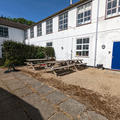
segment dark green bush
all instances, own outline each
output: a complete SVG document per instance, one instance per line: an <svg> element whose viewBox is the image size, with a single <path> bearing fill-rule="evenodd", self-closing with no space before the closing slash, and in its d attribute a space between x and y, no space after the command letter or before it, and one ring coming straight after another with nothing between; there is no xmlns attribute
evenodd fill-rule
<svg viewBox="0 0 120 120"><path fill-rule="evenodd" d="M2 57L3 55L2 61L4 62L5 66L7 66L12 63L15 63L15 65L23 65L26 59L36 59L45 58L46 56L50 57L54 57L55 56L54 51L54 49L52 48L48 48L40 47L32 45L26 45L24 44L11 41L5 41L2 46Z"/></svg>
<svg viewBox="0 0 120 120"><path fill-rule="evenodd" d="M45 52L45 48L41 47L40 46L37 50L36 57L39 58L45 58L46 56Z"/></svg>
<svg viewBox="0 0 120 120"><path fill-rule="evenodd" d="M46 47L46 55L49 57L55 57L55 55L54 48L50 47Z"/></svg>
<svg viewBox="0 0 120 120"><path fill-rule="evenodd" d="M0 58L0 66L3 66L4 64L3 59Z"/></svg>

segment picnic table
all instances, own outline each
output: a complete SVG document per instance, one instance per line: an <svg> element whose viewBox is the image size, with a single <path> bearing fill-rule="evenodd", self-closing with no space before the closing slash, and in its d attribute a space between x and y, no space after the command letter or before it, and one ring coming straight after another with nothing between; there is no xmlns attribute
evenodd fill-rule
<svg viewBox="0 0 120 120"><path fill-rule="evenodd" d="M73 70L77 71L77 68L81 66L82 65L86 65L85 62L84 64L82 59L78 60L68 60L54 61L49 61L45 62L46 66L45 69L49 69L49 70L53 71L54 74L57 75L57 72L61 70Z"/></svg>
<svg viewBox="0 0 120 120"><path fill-rule="evenodd" d="M45 66L46 64L43 63L49 59L26 59L26 62L25 63L27 64L28 68L33 68L31 69L36 70L36 68L40 68Z"/></svg>
<svg viewBox="0 0 120 120"><path fill-rule="evenodd" d="M77 71L78 68L84 65L85 65L87 64L82 62L84 61L81 59L66 60L52 61L51 61L47 59L29 59L25 60L28 61L26 63L28 67L33 68L31 69L36 70L36 68L45 68L45 71L49 70L52 71L56 76L60 70L61 72L66 70L69 71L73 70L72 71L74 70Z"/></svg>

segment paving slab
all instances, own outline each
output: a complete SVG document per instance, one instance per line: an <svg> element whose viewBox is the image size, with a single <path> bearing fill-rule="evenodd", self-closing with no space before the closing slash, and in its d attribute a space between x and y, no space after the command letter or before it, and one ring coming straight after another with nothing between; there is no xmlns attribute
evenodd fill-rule
<svg viewBox="0 0 120 120"><path fill-rule="evenodd" d="M46 86L48 85L44 85L41 87L36 88L36 91L40 94L38 95L45 96L49 94L54 91L54 89L50 87Z"/></svg>
<svg viewBox="0 0 120 120"><path fill-rule="evenodd" d="M73 99L68 99L68 100L60 104L60 108L64 111L70 114L70 116L71 114L73 118L76 119L78 118L78 115L83 113L86 109L85 105L82 104Z"/></svg>
<svg viewBox="0 0 120 120"><path fill-rule="evenodd" d="M22 81L23 79L25 84L31 84L29 85L34 84L39 82L39 81L33 78L29 77L30 78L22 79Z"/></svg>
<svg viewBox="0 0 120 120"><path fill-rule="evenodd" d="M32 105L36 107L37 106L39 105L40 101L42 101L41 97L37 94L35 93L28 95L24 97L23 96L23 100L27 103Z"/></svg>
<svg viewBox="0 0 120 120"><path fill-rule="evenodd" d="M56 105L60 103L66 99L69 98L61 92L60 91L56 91L52 93L47 96L46 95L47 100L54 104L56 104Z"/></svg>
<svg viewBox="0 0 120 120"><path fill-rule="evenodd" d="M2 88L6 90L8 90L7 85L6 87L0 79L0 88Z"/></svg>
<svg viewBox="0 0 120 120"><path fill-rule="evenodd" d="M0 75L0 77L1 75L0 80L6 81L13 80L14 79L14 75L11 73L4 73L4 72Z"/></svg>
<svg viewBox="0 0 120 120"><path fill-rule="evenodd" d="M18 90L14 91L14 94L20 97L23 97L28 95L32 93L32 90L27 87L23 87L25 88L17 89Z"/></svg>
<svg viewBox="0 0 120 120"><path fill-rule="evenodd" d="M72 120L70 118L63 113L61 112L59 112L57 113L50 118L49 120Z"/></svg>
<svg viewBox="0 0 120 120"><path fill-rule="evenodd" d="M17 89L24 88L25 87L25 83L24 85L21 81L17 80L13 80L13 81L6 82L6 85L13 91Z"/></svg>
<svg viewBox="0 0 120 120"><path fill-rule="evenodd" d="M28 84L32 86L31 87L35 89L35 90L39 90L39 88L43 86L43 85L44 84L39 81L34 81L34 80L30 83Z"/></svg>
<svg viewBox="0 0 120 120"><path fill-rule="evenodd" d="M43 117L44 120L48 120L48 118L50 118L56 111L55 107L52 105L43 100L41 101L40 101L39 105L36 107L38 108L40 112Z"/></svg>

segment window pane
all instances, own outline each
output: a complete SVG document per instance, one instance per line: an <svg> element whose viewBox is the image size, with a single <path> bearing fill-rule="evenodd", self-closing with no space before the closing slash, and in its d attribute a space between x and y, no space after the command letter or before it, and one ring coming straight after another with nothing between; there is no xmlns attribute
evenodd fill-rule
<svg viewBox="0 0 120 120"><path fill-rule="evenodd" d="M52 42L49 42L47 43L46 44L47 47L52 47Z"/></svg>
<svg viewBox="0 0 120 120"><path fill-rule="evenodd" d="M107 15L110 15L111 14L111 10L108 10L107 13Z"/></svg>
<svg viewBox="0 0 120 120"><path fill-rule="evenodd" d="M77 45L77 50L81 50L82 49L82 45Z"/></svg>
<svg viewBox="0 0 120 120"><path fill-rule="evenodd" d="M112 4L112 7L116 7L117 5L117 0L114 0Z"/></svg>
<svg viewBox="0 0 120 120"><path fill-rule="evenodd" d="M115 13L116 13L116 8L114 9L112 9L112 14Z"/></svg>
<svg viewBox="0 0 120 120"><path fill-rule="evenodd" d="M46 34L49 34L53 32L53 22L52 21L54 20L51 19L49 20L47 20L46 23Z"/></svg>
<svg viewBox="0 0 120 120"><path fill-rule="evenodd" d="M1 25L0 30L0 37L8 37L8 28L6 27L2 27Z"/></svg>
<svg viewBox="0 0 120 120"><path fill-rule="evenodd" d="M77 41L76 44L77 42L76 49L76 55L81 56L89 56L89 38L82 38L84 39L79 39L75 40Z"/></svg>
<svg viewBox="0 0 120 120"><path fill-rule="evenodd" d="M86 50L90 49L89 48L89 45L83 45L83 49Z"/></svg>
<svg viewBox="0 0 120 120"><path fill-rule="evenodd" d="M111 3L112 2L108 3L108 7L106 8L111 9Z"/></svg>
<svg viewBox="0 0 120 120"><path fill-rule="evenodd" d="M68 28L68 13L65 13L59 16L59 30L64 30Z"/></svg>
<svg viewBox="0 0 120 120"><path fill-rule="evenodd" d="M41 23L37 25L37 36L41 36L42 34L42 23Z"/></svg>
<svg viewBox="0 0 120 120"><path fill-rule="evenodd" d="M28 32L29 31L25 30L25 39L28 39Z"/></svg>
<svg viewBox="0 0 120 120"><path fill-rule="evenodd" d="M30 37L33 38L34 36L34 28L33 26L30 30Z"/></svg>
<svg viewBox="0 0 120 120"><path fill-rule="evenodd" d="M119 4L120 0L108 0L107 3L108 1L107 6L107 11L106 9L107 12L107 16L108 14L110 18L112 16L117 14L114 14L119 12L119 6L120 2ZM118 2L118 6L117 4ZM111 15L111 16L110 17L110 15Z"/></svg>
<svg viewBox="0 0 120 120"><path fill-rule="evenodd" d="M77 44L82 44L82 39L78 39L77 42Z"/></svg>
<svg viewBox="0 0 120 120"><path fill-rule="evenodd" d="M78 56L82 56L82 52L81 51L77 51L76 54Z"/></svg>
<svg viewBox="0 0 120 120"><path fill-rule="evenodd" d="M120 12L120 6L118 9L118 12Z"/></svg>
<svg viewBox="0 0 120 120"><path fill-rule="evenodd" d="M90 22L91 18L91 3L89 3L87 4L82 6L82 9L80 6L78 9L77 22L78 25L83 24L87 22Z"/></svg>
<svg viewBox="0 0 120 120"><path fill-rule="evenodd" d="M89 43L89 38L84 38L83 41L83 43Z"/></svg>

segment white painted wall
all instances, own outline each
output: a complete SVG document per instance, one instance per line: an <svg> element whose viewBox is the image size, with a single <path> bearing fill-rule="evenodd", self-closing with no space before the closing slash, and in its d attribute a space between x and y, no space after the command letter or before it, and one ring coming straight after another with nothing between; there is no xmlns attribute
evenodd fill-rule
<svg viewBox="0 0 120 120"><path fill-rule="evenodd" d="M10 27L8 27L9 35L9 37L8 38L0 37L0 58L2 57L2 50L1 52L2 46L1 45L2 45L4 41L9 40L15 41L18 42L22 42L23 44L24 38L24 30L19 29ZM8 26L0 25L1 26L7 27Z"/></svg>
<svg viewBox="0 0 120 120"><path fill-rule="evenodd" d="M39 37L37 37L37 29L36 25L34 28L35 32L35 37L31 39L30 38L30 29L28 29L29 34L27 35L29 36L27 40L26 41L27 44L32 44L40 46L46 46L46 42L53 42L53 46L55 50L57 60L62 60L71 59L71 50L73 50L72 56L72 60L73 59L79 58L75 56L76 50L76 40L77 38L86 37L90 37L90 42L89 57L78 57L84 60L85 63L86 61L88 65L93 66L94 66L95 50L96 31L97 11L97 6L98 0L93 0L92 5L92 17L91 24L84 25L79 27L76 27L77 9L77 7L70 9L68 13L68 30L60 31L59 33L58 28L58 16L55 16L53 19L53 33L51 34L46 35L46 22L43 22L42 25L42 29L43 35ZM105 20L105 14L106 4L106 0L100 0L99 20L98 32L97 49L97 57L96 64L103 64L105 68L111 68L112 54L113 45L113 41L120 41L120 17L117 17ZM102 47L103 43L106 47L103 51ZM65 48L62 51L61 47Z"/></svg>
<svg viewBox="0 0 120 120"><path fill-rule="evenodd" d="M105 68L111 68L112 60L113 46L113 42L116 41L120 41L120 18L119 16L117 17L112 18L108 19L105 20L105 12L106 6L105 8L106 4L106 0L100 0L100 6L99 21L99 30L98 37L97 52L97 64L103 64ZM102 45L104 44L107 47L104 49L102 49Z"/></svg>

